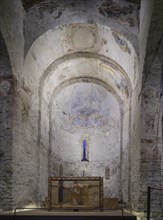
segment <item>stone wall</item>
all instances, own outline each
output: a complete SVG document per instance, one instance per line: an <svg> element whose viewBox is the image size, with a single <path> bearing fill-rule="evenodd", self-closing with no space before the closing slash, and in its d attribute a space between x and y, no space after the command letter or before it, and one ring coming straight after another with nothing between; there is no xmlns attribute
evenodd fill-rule
<svg viewBox="0 0 163 220"><path fill-rule="evenodd" d="M24 14L24 10L22 6L22 4L20 0L12 0L14 1L6 0L1 0L0 9L0 29L4 37L7 48L8 51L11 64L13 73L15 77L21 79L22 75L22 71L24 59L24 41L23 30Z"/></svg>
<svg viewBox="0 0 163 220"><path fill-rule="evenodd" d="M38 193L38 137L37 135L38 131L37 122L36 124L37 118L37 111L31 107L31 94L27 86L22 86L16 81L15 87L15 91L13 107L14 112L13 119L13 181L12 193L13 195L13 207L17 206L22 207L26 207L26 205L36 205Z"/></svg>
<svg viewBox="0 0 163 220"><path fill-rule="evenodd" d="M137 211L145 209L146 191L147 183L156 186L162 186L162 171L163 161L161 157L162 149L161 116L160 96L162 92L161 65L161 59L157 56L151 69L152 73L143 91L142 106L142 126L140 120L140 101L139 96L148 32L152 10L153 1L141 0L141 9L139 1L120 0L60 1L38 1L34 2L22 0L25 10L23 8L20 0L2 0L0 7L1 29L8 49L9 55L6 60L4 53L0 62L0 66L2 71L0 81L0 92L1 96L0 105L0 115L2 148L0 150L0 160L2 172L1 191L3 192L1 209L8 209L17 206L40 205L47 195L47 181L49 175L90 176L104 176L105 197L117 197ZM82 161L83 151L83 140L87 140L87 157L90 162ZM160 202L152 207L159 209L162 204L158 194L154 199ZM149 40L150 45L153 39L157 38L160 34L155 34ZM14 78L14 85L10 66L9 57L10 57ZM151 53L147 51L147 55Z"/></svg>
<svg viewBox="0 0 163 220"><path fill-rule="evenodd" d="M13 197L12 199L12 177L13 171L12 164L12 121L13 111L12 107L13 101L13 92L14 84L12 72L10 63L5 43L1 33L0 34L0 190L1 194L0 199L0 210L11 210Z"/></svg>
<svg viewBox="0 0 163 220"><path fill-rule="evenodd" d="M12 140L8 139L8 143L10 140L10 155L12 159L12 177L10 172L6 168L5 175L10 174L10 180L8 180L9 177L6 178L6 182L9 183L7 188L13 194L7 197L9 198L12 197L12 203L7 203L5 199L3 200L5 205L12 209L16 206L24 206L28 204L36 203L38 193L37 189L38 171L38 160L37 153L38 149L37 140L37 123L34 123L34 119L36 114L36 108L31 108L29 100L32 100L32 95L27 85L25 85L23 78L24 52L24 38L23 33L24 11L22 4L20 0L16 0L10 1L2 0L0 6L0 26L7 48L9 56L11 63L12 70L14 77L14 96L12 89L13 101L11 105L11 98L2 99L3 103L3 126L9 124L10 117L5 114L12 114L9 112L13 111L12 126L11 124L12 134ZM1 133L7 135L9 131L6 131L5 127L2 127L3 132ZM11 65L7 64L5 68L7 69ZM8 146L6 141L5 146L6 150ZM9 110L4 113L7 108ZM3 142L6 140L4 138ZM4 181L3 185L6 183ZM29 113L29 109L31 110ZM3 81L2 86L3 88Z"/></svg>
<svg viewBox="0 0 163 220"><path fill-rule="evenodd" d="M146 206L147 186L150 186L158 188L163 188L162 157L162 97L163 85L162 78L163 72L162 74L163 62L162 64L163 56L162 44L160 40L163 30L163 23L162 14L163 6L162 1L157 1L153 12L149 35L148 39L147 52L144 70L144 74L142 86L142 105L141 109L142 113L141 143L141 149L140 172L140 189L139 208L146 211ZM151 211L158 211L162 210L163 206L163 202L162 200L163 196L162 192L157 191L153 190L151 197Z"/></svg>
<svg viewBox="0 0 163 220"><path fill-rule="evenodd" d="M140 160L141 144L140 140L141 134L141 117L140 119L141 111L141 98L139 97L141 89L142 79L142 73L144 66L144 59L146 52L147 37L149 33L148 34L150 23L150 21L153 9L153 3L155 3L151 0L150 1L142 0L141 3L140 7L139 30L140 30L139 35L139 63L135 58L134 64L135 76L139 76L138 77L137 83L134 88L132 93L131 110L131 116L130 137L130 146L131 144L130 153L131 154L130 161L130 196L130 205L129 205L134 211L138 211L140 206L140 204L144 204L144 200L139 201L140 195L140 180L141 176L140 169ZM140 72L140 76L137 75L139 75Z"/></svg>
<svg viewBox="0 0 163 220"><path fill-rule="evenodd" d="M142 128L141 145L140 178L141 183L140 186L140 198L141 201L140 204L144 205L139 208L146 210L147 186L150 186L158 188L162 188L163 184L162 183L162 170L161 166L162 160L162 119L161 94L162 93L161 82L162 62L159 61L158 57L156 57L154 65L148 78L148 82L147 82L142 94ZM152 202L152 210L159 210L162 205L162 194L158 191L153 191L151 200Z"/></svg>

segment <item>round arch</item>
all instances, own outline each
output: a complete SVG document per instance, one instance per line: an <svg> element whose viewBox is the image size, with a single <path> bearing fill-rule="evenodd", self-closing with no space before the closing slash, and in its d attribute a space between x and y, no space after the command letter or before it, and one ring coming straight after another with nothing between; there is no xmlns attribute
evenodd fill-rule
<svg viewBox="0 0 163 220"><path fill-rule="evenodd" d="M121 98L124 108L123 110L121 139L124 140L122 145L126 146L124 160L129 161L123 165L122 170L129 169L130 153L130 148L131 148L129 139L130 135L130 124L132 111L131 108L131 104L132 90L136 87L139 77L137 56L131 43L124 36L120 35L109 27L91 24L76 24L74 30L74 23L61 28L57 27L52 30L49 30L37 39L33 44L29 51L25 60L23 77L25 82L32 94L32 100L35 100L35 105L30 109L34 109L36 114L36 126L38 129L38 150L39 154L38 159L38 178L40 196L44 196L47 189L47 181L41 179L40 175L42 172L46 172L48 178L48 163L44 164L41 164L44 157L39 155L48 150L49 137L42 138L45 130L49 130L49 125L45 126L44 120L50 121L44 112L44 111L49 112L49 107L50 97L54 97L53 92L56 87L67 81L67 82L73 78L76 79L79 77L84 78L97 79L100 83L100 80L107 84ZM88 36L93 36L90 44L84 45L79 47L78 43L74 42L78 33L80 33L83 27ZM91 63L95 63L93 68L97 75L98 76L92 75L89 71L78 74L84 66L80 70L82 60L89 60L90 65L86 66L89 70ZM121 180L126 187L124 191L124 195L128 195L130 183L129 178ZM72 73L72 66L77 67L78 65L78 71ZM70 34L72 29L74 34L72 37ZM128 201L128 196L125 197L124 201ZM96 38L96 44L91 44L93 43ZM123 46L119 43L123 41ZM69 68L69 74L66 74ZM62 75L65 70L65 76ZM96 72L103 73L101 75ZM127 125L127 129L123 128ZM44 182L44 186L42 186L43 180ZM128 171L127 175L130 175Z"/></svg>

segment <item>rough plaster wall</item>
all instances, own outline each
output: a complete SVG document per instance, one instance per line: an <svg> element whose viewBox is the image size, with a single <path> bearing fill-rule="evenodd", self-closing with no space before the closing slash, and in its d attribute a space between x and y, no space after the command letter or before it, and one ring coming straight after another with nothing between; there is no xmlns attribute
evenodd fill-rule
<svg viewBox="0 0 163 220"><path fill-rule="evenodd" d="M131 42L134 46L138 53L138 43L136 35L139 33L139 3L133 3L128 1L122 0L108 0L110 1L102 0L91 0L87 1L73 0L66 0L66 3L64 0L54 1L46 0L48 1L39 2L38 4L28 5L25 7L26 11L25 28L24 26L25 38L25 49L26 53L27 53L33 42L41 35L50 29L52 29L57 26L66 26L71 23L90 23L88 24L98 23L102 25L106 25L110 27L120 33L126 36Z"/></svg>
<svg viewBox="0 0 163 220"><path fill-rule="evenodd" d="M3 38L0 32L0 211L3 210L11 210L12 202L12 175L13 171L12 166L12 117L13 113L12 109L13 97L13 78L12 71L10 63L6 46Z"/></svg>
<svg viewBox="0 0 163 220"><path fill-rule="evenodd" d="M15 86L15 94L13 110L14 110L13 125L14 123L13 138L13 171L14 169L13 178L13 192L14 206L24 206L28 204L36 202L37 198L37 193L38 170L37 166L38 160L37 161L38 155L38 151L37 142L38 138L37 135L38 131L37 124L37 118L38 118L36 110L32 108L31 103L31 96L30 92L26 86L22 87L18 82Z"/></svg>
<svg viewBox="0 0 163 220"><path fill-rule="evenodd" d="M51 142L52 152L62 159L63 163L63 176L82 176L84 171L85 176L100 176L104 177L104 193L105 197L116 197L120 199L119 190L120 192L120 171L121 167L120 162L120 114L119 105L116 99L109 91L98 85L90 83L84 83L76 83L63 89L56 97L52 108L52 134ZM87 140L88 153L87 158L90 162L82 162L83 154L83 139ZM105 168L110 167L110 173L109 180L105 180Z"/></svg>
<svg viewBox="0 0 163 220"><path fill-rule="evenodd" d="M153 5L154 1L152 0L146 1L148 0L141 0L140 20L140 26L139 43L139 49L140 57L139 55L140 67L140 72L142 75L144 65L144 61L146 53L146 47L148 34L150 23L151 15L152 17Z"/></svg>
<svg viewBox="0 0 163 220"><path fill-rule="evenodd" d="M140 92L141 88L141 76L144 64L144 59L146 52L146 46L149 27L150 23L150 19L152 14L153 6L153 0L149 1L143 0L141 1L140 16L140 21L139 48L139 64L135 58L134 64L135 76L139 73L141 75L138 78L136 86L132 93L131 110L130 127L129 134L130 146L131 146L129 150L131 156L129 157L130 165L129 174L130 172L129 179L129 185L130 187L129 192L130 192L129 196L130 206L131 206L133 210L139 210L140 204L141 206L142 201L139 200L140 196L140 144L140 140L141 134L140 130L141 126L140 115L141 114L140 110L141 100L139 97Z"/></svg>
<svg viewBox="0 0 163 220"><path fill-rule="evenodd" d="M11 62L13 72L15 79L14 89L13 108L12 108L14 113L13 118L12 131L13 135L12 144L12 156L13 164L12 162L13 171L12 188L13 206L10 206L10 208L17 206L23 206L27 204L36 202L37 198L37 188L38 168L37 166L38 162L37 131L37 120L38 108L35 103L35 100L33 100L32 93L28 87L23 80L23 76L22 72L24 61L24 46L23 25L24 11L22 6L21 1L17 0L10 1L2 0L0 5L1 23L1 28L8 50ZM31 107L31 101L34 104Z"/></svg>
<svg viewBox="0 0 163 220"><path fill-rule="evenodd" d="M41 99L41 109L40 109L42 116L42 120L40 121L38 126L40 127L39 141L38 152L37 151L38 157L38 196L38 200L40 201L44 201L46 196L47 196L48 178L50 174L49 171L50 167L49 166L49 127L49 108L45 100L43 99ZM55 161L56 163L56 158Z"/></svg>
<svg viewBox="0 0 163 220"><path fill-rule="evenodd" d="M140 62L138 62L136 57L135 56L134 64L135 78L137 78L137 82L134 89L132 91L132 96L130 105L129 109L130 113L130 129L129 133L130 147L129 152L130 150L130 155L131 155L129 159L130 161L130 169L129 167L130 173L129 181L130 183L130 196L129 194L130 205L133 210L138 210L138 205L140 182L139 184L140 178L140 134L141 122L140 118L141 114L141 100L139 97L139 95L141 87L141 77L135 77L138 76L140 72L141 74L140 67Z"/></svg>
<svg viewBox="0 0 163 220"><path fill-rule="evenodd" d="M15 93L13 107L14 112L13 121L13 128L12 126L13 134L12 154L13 164L13 181L12 179L13 188L12 186L13 206L21 204L22 205L29 204L29 202L36 201L37 191L37 156L36 152L37 148L37 138L32 135L37 133L36 128L32 121L35 117L35 113L29 116L29 110L30 106L29 101L31 97L31 93L27 86L23 84L22 77L22 69L24 57L24 48L23 25L23 14L24 12L20 1L13 1L1 1L0 9L1 11L1 29L4 36L9 53L13 71L15 78L15 82L14 89ZM36 111L33 108L32 112Z"/></svg>
<svg viewBox="0 0 163 220"><path fill-rule="evenodd" d="M130 203L133 210L138 210L139 203L138 198L139 200L140 179L140 140L141 132L140 134L141 120L140 121L141 110L140 112L141 101L138 97L139 95L140 87L141 83L139 81L138 85L139 89L137 89L137 92L133 93L131 105L132 107L130 134L131 150L131 157L130 176L131 186L130 193L131 191L130 198Z"/></svg>
<svg viewBox="0 0 163 220"><path fill-rule="evenodd" d="M129 136L130 128L130 111L128 103L126 101L126 107L124 111L123 110L122 119L122 141L123 144L122 149L122 185L122 194L123 202L128 204L128 203L130 199L130 174L130 165L131 167L130 160L131 160L130 149L131 148Z"/></svg>
<svg viewBox="0 0 163 220"><path fill-rule="evenodd" d="M160 188L162 186L161 179L161 166L162 144L162 136L161 119L162 115L160 105L160 94L161 90L160 85L161 78L160 77L162 69L162 63L159 61L155 61L157 72L155 68L151 71L151 75L148 77L148 81L143 92L142 103L142 122L141 156L141 165L140 176L141 174L140 196L141 204L145 206L140 207L146 209L146 198L147 186L149 185ZM160 199L161 195L160 193L154 192L152 196L152 209L159 209L162 202Z"/></svg>
<svg viewBox="0 0 163 220"><path fill-rule="evenodd" d="M23 8L20 0L11 0L13 1L7 0L1 0L0 9L0 28L4 38L7 46L13 73L15 77L20 79L22 75L22 72L24 60L24 45L23 26L24 10Z"/></svg>
<svg viewBox="0 0 163 220"><path fill-rule="evenodd" d="M163 188L163 182L162 163L163 165L162 149L162 101L163 81L162 83L163 53L163 44L161 44L158 52L151 67L149 75L147 78L146 82L143 86L142 99L142 110L141 108L142 116L141 144L141 150L140 173L140 199L139 197L140 205L139 209L146 209L146 194L148 185L159 188ZM156 1L152 17L149 35L148 39L147 52L147 56L145 64L144 73L144 77L143 82L151 64L157 47L157 44L163 32L163 19L162 15L163 7L163 1ZM151 211L159 211L163 209L163 200L162 202L163 194L158 191L153 191L151 197Z"/></svg>

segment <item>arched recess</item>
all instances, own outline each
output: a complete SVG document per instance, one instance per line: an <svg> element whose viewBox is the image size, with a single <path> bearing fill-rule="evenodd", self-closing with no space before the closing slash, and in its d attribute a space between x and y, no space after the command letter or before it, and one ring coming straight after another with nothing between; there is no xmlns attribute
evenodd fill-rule
<svg viewBox="0 0 163 220"><path fill-rule="evenodd" d="M122 101L112 88L99 79L86 77L78 77L66 81L55 89L51 98L49 106L49 145L51 154L49 156L49 175L59 175L59 164L62 164L63 168L63 175L72 176L70 175L82 176L84 171L84 176L100 176L104 177L104 197L116 197L121 199L122 190L121 186L122 170L122 160L123 144L121 139L123 107ZM88 162L82 162L82 147L83 139L87 139L88 149L89 147L89 155L87 155ZM110 175L107 180L105 176L105 171L106 167L110 167ZM57 155L57 146L59 150L59 155ZM62 99L66 94L66 100Z"/></svg>
<svg viewBox="0 0 163 220"><path fill-rule="evenodd" d="M38 6L34 6L29 9L26 15L25 22L25 28L26 46L25 44L26 52L30 48L34 40L38 38L41 35L49 30L59 26L63 27L71 24L77 25L77 23L84 24L97 24L100 26L109 26L113 30L115 30L120 33L127 37L130 42L133 44L138 55L139 49L137 36L139 33L139 24L137 21L138 17L137 16L138 10L139 12L138 6L141 2L122 2L122 6L120 2L113 2L106 3L103 1L96 2L95 0L90 0L86 2L79 1L78 4L75 0L72 5L72 1L67 0L66 2L60 0L58 5L57 3L54 10L49 11L50 7L44 8L47 13L42 13L42 7L44 7L44 2L38 2ZM124 10L124 3L125 5L126 14L120 13L118 15L114 14L110 15L106 15L108 10L112 9L112 4L121 11L121 9ZM37 31L35 31L31 38L31 31L36 29L37 27ZM47 5L51 4L50 0L47 0ZM134 23L131 27L131 20ZM40 13L43 15L40 17ZM44 21L46 18L46 24ZM121 16L123 17L121 20ZM35 20L35 22L32 21Z"/></svg>
<svg viewBox="0 0 163 220"><path fill-rule="evenodd" d="M138 65L138 60L136 54L132 45L124 36L120 35L106 26L101 27L93 24L79 24L77 25L79 29L74 29L74 24L60 28L56 28L48 31L37 39L32 46L25 60L24 73L23 77L26 84L31 92L31 113L34 112L33 122L36 123L36 128L38 128L38 149L38 183L39 181L38 193L40 202L47 195L47 178L49 174L48 169L48 155L49 135L47 135L49 130L49 121L48 117L49 113L49 101L53 94L54 87L61 85L64 81L79 77L85 77L95 78L99 81L101 80L114 90L116 94L120 97L124 105L123 111L122 130L121 134L123 141L123 163L122 170L125 174L122 178L123 192L122 199L127 202L129 200L130 182L130 171L129 167L131 149L130 140L131 124L130 126L132 112L131 105L132 91L136 86L139 78ZM88 36L93 36L91 42L85 48L85 45L78 47L78 41L74 42L76 38L75 34L81 31L85 27ZM79 71L77 71L72 73L72 66ZM63 71L68 72L63 77ZM70 36L71 32L73 32L74 36ZM84 70L81 74L79 74L83 68ZM96 40L95 44L91 43ZM120 45L122 41L124 45ZM85 72L86 67L88 71Z"/></svg>
<svg viewBox="0 0 163 220"><path fill-rule="evenodd" d="M28 83L30 89L33 89L33 85L35 88L35 82L39 82L43 75L46 69L55 61L61 58L65 59L73 54L81 52L93 53L99 55L110 58L110 59L119 64L119 66L123 68L130 80L133 88L135 87L139 76L139 72L138 59L134 49L132 45L129 40L122 35L106 26L101 26L97 24L69 24L71 25L61 27L57 27L49 30L42 35L34 42L27 55L25 60L24 71L24 79L26 83ZM77 36L83 32L86 35L82 37L91 38L90 42L86 46L81 44L83 43L77 41Z"/></svg>
<svg viewBox="0 0 163 220"><path fill-rule="evenodd" d="M56 67L53 63L47 70L41 82L40 99L40 107L41 111L40 120L40 126L41 130L39 135L41 139L40 144L44 143L44 150L46 145L50 146L50 152L51 150L51 141L46 139L51 137L51 126L49 125L51 122L51 115L49 119L47 119L47 115L50 115L52 103L53 103L57 93L58 93L67 86L68 86L74 83L80 82L95 83L105 88L111 92L117 99L120 110L120 120L119 118L120 126L120 145L119 149L120 153L120 173L119 171L120 178L119 185L123 183L124 187L128 187L129 182L128 174L127 170L128 170L129 155L128 154L129 150L129 146L123 144L123 137L124 135L127 141L129 138L127 133L123 133L130 128L124 129L123 127L126 122L129 127L129 109L131 93L131 87L130 82L127 76L123 70L114 62L108 59L108 63L105 57L105 62L96 58L90 58L90 53L88 58L88 56L82 57L80 56L73 59L67 60ZM117 194L120 200L122 196L122 190L125 191L121 186L121 191ZM123 161L122 155L126 150L125 157L125 161ZM44 186L44 190L40 190L46 192L47 185L45 182ZM54 156L56 162L59 165L60 160ZM116 196L110 190L110 196ZM128 196L128 189L126 189L127 193L125 193L126 197ZM43 187L43 181L45 180L41 179L42 187ZM51 162L46 166L51 167ZM53 174L50 170L49 175ZM55 170L59 171L55 166ZM125 171L125 175L121 174ZM57 172L54 174L58 176ZM125 118L125 123L123 118L123 117ZM83 56L86 54L81 54ZM45 167L41 165L40 167ZM42 170L40 173L44 172ZM55 68L53 69L53 65ZM107 185L106 190L107 192Z"/></svg>

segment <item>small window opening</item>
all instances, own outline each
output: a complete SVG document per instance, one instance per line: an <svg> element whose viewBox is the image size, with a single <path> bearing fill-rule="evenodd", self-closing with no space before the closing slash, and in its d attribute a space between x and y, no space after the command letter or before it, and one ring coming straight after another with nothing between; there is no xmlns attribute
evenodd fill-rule
<svg viewBox="0 0 163 220"><path fill-rule="evenodd" d="M85 139L84 138L83 145L83 156L82 161L89 161L87 158L87 143Z"/></svg>

